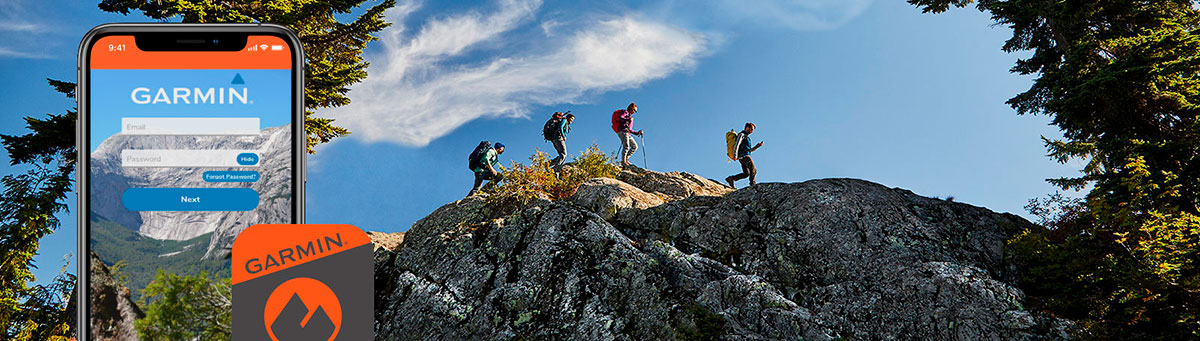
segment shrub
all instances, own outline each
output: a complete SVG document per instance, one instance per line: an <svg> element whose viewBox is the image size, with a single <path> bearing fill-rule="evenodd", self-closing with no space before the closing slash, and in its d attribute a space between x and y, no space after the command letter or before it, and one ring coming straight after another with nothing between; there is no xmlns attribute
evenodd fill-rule
<svg viewBox="0 0 1200 341"><path fill-rule="evenodd" d="M141 306L146 307L146 317L135 321L134 325L141 339L158 340L229 340L231 333L231 305L232 301L231 284L229 278L216 278L205 272L195 275L178 275L159 270L154 279L143 291Z"/></svg>
<svg viewBox="0 0 1200 341"><path fill-rule="evenodd" d="M554 200L565 199L573 195L580 184L590 179L602 177L613 177L619 172L614 159L601 151L597 145L592 146L573 157L571 161L564 165L561 172L556 172L551 166L551 159L548 154L539 150L529 158L529 166L514 161L509 169L503 171L503 179L500 185L484 188L485 192L490 193L489 201L517 204L524 204L535 198L542 197Z"/></svg>

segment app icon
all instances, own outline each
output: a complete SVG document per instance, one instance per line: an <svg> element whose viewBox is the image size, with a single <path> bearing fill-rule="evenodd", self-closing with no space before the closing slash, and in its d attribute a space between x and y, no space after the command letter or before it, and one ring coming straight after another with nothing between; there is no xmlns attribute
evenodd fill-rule
<svg viewBox="0 0 1200 341"><path fill-rule="evenodd" d="M374 303L373 250L368 236L357 228L349 225L254 225L239 234L233 245L233 340L310 341L373 340Z"/></svg>

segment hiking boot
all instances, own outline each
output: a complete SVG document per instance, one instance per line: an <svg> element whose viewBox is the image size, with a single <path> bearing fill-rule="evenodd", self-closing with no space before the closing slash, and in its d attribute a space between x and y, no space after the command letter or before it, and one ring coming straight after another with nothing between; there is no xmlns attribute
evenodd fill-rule
<svg viewBox="0 0 1200 341"><path fill-rule="evenodd" d="M731 177L726 177L725 180L730 188L736 189L736 187L734 181Z"/></svg>

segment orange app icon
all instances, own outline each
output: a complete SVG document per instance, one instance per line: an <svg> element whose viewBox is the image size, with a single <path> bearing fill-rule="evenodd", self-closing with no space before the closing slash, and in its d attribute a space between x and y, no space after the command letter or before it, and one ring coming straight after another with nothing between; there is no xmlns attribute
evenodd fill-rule
<svg viewBox="0 0 1200 341"><path fill-rule="evenodd" d="M233 247L233 340L301 341L360 340L373 339L373 274L372 247L366 234L351 225L254 225L238 235Z"/></svg>

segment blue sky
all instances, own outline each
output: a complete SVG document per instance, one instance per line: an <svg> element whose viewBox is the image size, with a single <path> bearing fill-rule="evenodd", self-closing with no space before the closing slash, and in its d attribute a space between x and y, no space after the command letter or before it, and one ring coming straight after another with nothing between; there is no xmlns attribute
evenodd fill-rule
<svg viewBox="0 0 1200 341"><path fill-rule="evenodd" d="M554 110L572 110L578 116L568 144L573 153L594 142L607 152L620 146L608 126L610 112L633 101L641 107L635 125L647 131L645 151L651 169L689 171L716 180L739 171L737 164L725 162L722 133L753 120L760 127L753 138L766 144L756 155L760 181L796 182L827 177L861 178L931 196L954 196L958 201L1023 215L1027 200L1056 191L1042 180L1074 174L1079 165L1059 165L1046 158L1039 136L1059 136L1046 117L1018 116L1003 101L1028 88L1032 79L1007 72L1018 56L999 51L1010 32L973 9L928 16L899 0L715 1L706 5L669 1L627 3L606 1L571 4L504 0L488 2L403 2L387 14L396 24L369 47L366 58L373 63L368 81L353 87L351 106L319 112L356 133L318 148L318 154L309 156L308 217L309 223L350 223L367 230L403 231L439 206L462 197L472 185L465 157L480 140L502 141L509 146L501 161L524 160L536 149L553 149L539 136L542 123ZM90 1L69 1L52 10L21 0L0 7L0 18L16 24L0 24L0 101L0 133L22 133L22 115L61 112L72 104L45 86L44 77L74 80L74 54L79 38L93 25L111 21L145 21L141 17L101 14ZM74 251L74 216L65 213L63 229L44 240L38 276L46 279L58 269L63 254Z"/></svg>

